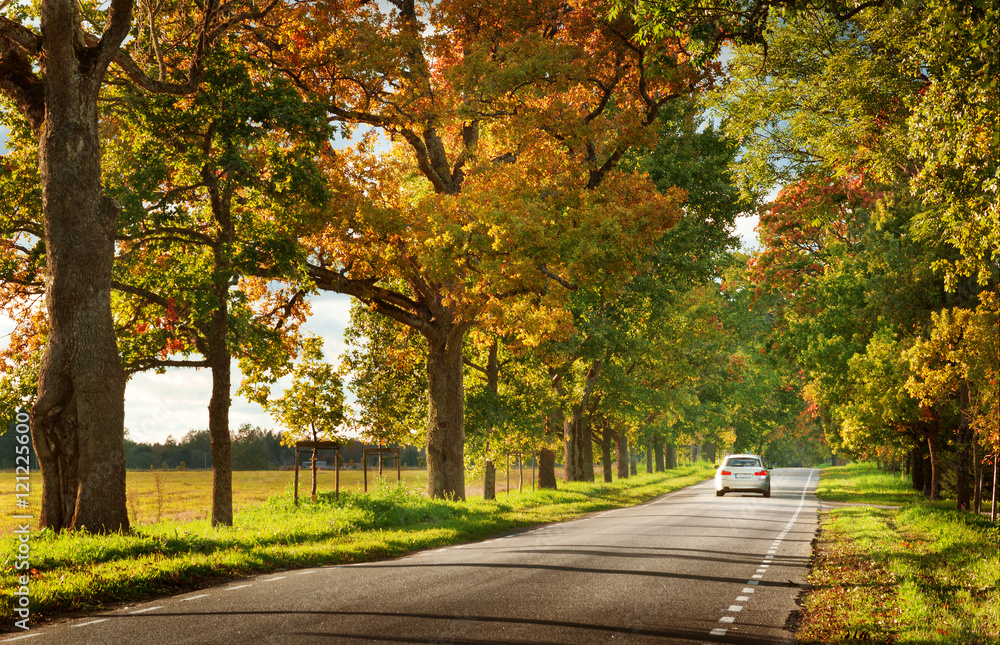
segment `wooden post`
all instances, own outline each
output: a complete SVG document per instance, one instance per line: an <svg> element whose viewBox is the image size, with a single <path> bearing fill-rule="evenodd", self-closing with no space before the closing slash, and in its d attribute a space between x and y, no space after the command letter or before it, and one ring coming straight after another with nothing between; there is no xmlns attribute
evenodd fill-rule
<svg viewBox="0 0 1000 645"><path fill-rule="evenodd" d="M523 466L522 455L519 451L517 454L519 473L519 487L518 489L520 493L523 488Z"/></svg>
<svg viewBox="0 0 1000 645"><path fill-rule="evenodd" d="M299 450L297 446L294 449L295 468L294 483L294 503L297 507L298 503L298 495L299 473Z"/></svg>
<svg viewBox="0 0 1000 645"><path fill-rule="evenodd" d="M339 502L339 468L340 460L339 447L335 449L335 500Z"/></svg>
<svg viewBox="0 0 1000 645"><path fill-rule="evenodd" d="M401 447L397 449L396 455L397 477L397 483L401 482Z"/></svg>
<svg viewBox="0 0 1000 645"><path fill-rule="evenodd" d="M367 493L368 491L367 464L367 460L368 454L363 448L363 461L364 483L364 492Z"/></svg>
<svg viewBox="0 0 1000 645"><path fill-rule="evenodd" d="M532 491L535 491L535 475L536 463L537 459L534 453L532 456Z"/></svg>
<svg viewBox="0 0 1000 645"><path fill-rule="evenodd" d="M510 461L509 457L510 457L509 453L505 453L506 465L506 492L509 496L510 486Z"/></svg>

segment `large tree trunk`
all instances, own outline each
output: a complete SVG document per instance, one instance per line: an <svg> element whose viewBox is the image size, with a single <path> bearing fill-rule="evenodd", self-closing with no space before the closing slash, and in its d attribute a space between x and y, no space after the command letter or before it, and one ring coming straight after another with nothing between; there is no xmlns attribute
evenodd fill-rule
<svg viewBox="0 0 1000 645"><path fill-rule="evenodd" d="M229 248L235 240L235 228L231 215L231 202L234 183L225 188L220 185L218 176L212 167L205 165L202 169L201 174L207 188L213 213L218 229L213 250L214 295L217 301L216 309L212 313L205 335L208 362L212 373L212 393L209 405L209 427L213 465L213 480L212 525L231 526L233 522L231 439L229 414L231 406L231 354L228 343L229 318L228 311L228 300L232 270L232 263Z"/></svg>
<svg viewBox="0 0 1000 645"><path fill-rule="evenodd" d="M125 378L117 348L110 303L112 268L119 206L102 193L97 98L110 55L124 37L130 13L115 17L116 26L109 26L104 52L98 57L93 49L78 46L78 4L69 0L46 0L40 5L44 49L43 112L39 94L33 97L36 103L27 113L39 138L39 163L46 256L46 302L50 332L40 368L37 400L32 410L32 436L42 474L41 526L54 529L86 529L95 533L129 530L125 492L124 409Z"/></svg>
<svg viewBox="0 0 1000 645"><path fill-rule="evenodd" d="M666 469L673 469L677 467L677 462L676 445L671 441L665 445L664 465Z"/></svg>
<svg viewBox="0 0 1000 645"><path fill-rule="evenodd" d="M629 477L629 468L630 464L629 449L627 437L624 432L619 432L615 434L617 465L617 475L619 479L624 479Z"/></svg>
<svg viewBox="0 0 1000 645"><path fill-rule="evenodd" d="M659 437L658 436L654 438L653 444L655 463L655 472L664 472L664 455L663 446Z"/></svg>
<svg viewBox="0 0 1000 645"><path fill-rule="evenodd" d="M613 481L611 459L611 448L613 431L612 433L609 422L606 418L603 422L601 437L601 456L603 476L604 482L609 483Z"/></svg>
<svg viewBox="0 0 1000 645"><path fill-rule="evenodd" d="M540 449L538 460L538 484L540 488L553 489L558 488L555 473L555 451L546 446ZM546 417L546 434L545 439L547 444L551 445L563 430L563 411L556 407Z"/></svg>
<svg viewBox="0 0 1000 645"><path fill-rule="evenodd" d="M972 450L973 432L968 420L967 412L969 405L969 392L967 384L963 382L960 387L959 395L960 411L960 420L956 438L956 496L957 510L970 510L972 506L972 486L974 479L973 475Z"/></svg>
<svg viewBox="0 0 1000 645"><path fill-rule="evenodd" d="M213 526L223 525L230 526L233 522L231 441L229 415L231 404L231 363L227 345L228 310L224 298L218 309L213 312L208 339L210 368L212 372L212 392L209 404L209 429L213 467L212 511L211 522Z"/></svg>
<svg viewBox="0 0 1000 645"><path fill-rule="evenodd" d="M464 428L464 395L462 347L466 326L456 325L443 325L427 336L428 344L427 368L428 390L428 419L426 445L428 472L428 495L435 498L465 499Z"/></svg>
<svg viewBox="0 0 1000 645"><path fill-rule="evenodd" d="M924 491L924 475L923 460L924 456L919 444L915 444L911 450L911 466L912 490Z"/></svg>
<svg viewBox="0 0 1000 645"><path fill-rule="evenodd" d="M631 442L628 447L629 459L629 471L631 476L637 475L637 465L638 457L635 444Z"/></svg>
<svg viewBox="0 0 1000 645"><path fill-rule="evenodd" d="M573 405L570 418L565 421L565 437L566 477L567 481L594 481L593 451L592 434L589 424L585 423L584 417L590 398L598 379L602 366L602 360L595 360L588 371L581 399Z"/></svg>
<svg viewBox="0 0 1000 645"><path fill-rule="evenodd" d="M936 445L937 441L937 433L933 432L927 436L928 453L931 471L930 476L929 500L934 501L940 499L941 483L941 463L939 451Z"/></svg>
<svg viewBox="0 0 1000 645"><path fill-rule="evenodd" d="M491 458L486 459L484 474L484 492L483 496L485 500L496 500L496 476L495 465Z"/></svg>
<svg viewBox="0 0 1000 645"><path fill-rule="evenodd" d="M647 441L645 455L646 469L646 473L648 474L653 472L653 453L652 442Z"/></svg>

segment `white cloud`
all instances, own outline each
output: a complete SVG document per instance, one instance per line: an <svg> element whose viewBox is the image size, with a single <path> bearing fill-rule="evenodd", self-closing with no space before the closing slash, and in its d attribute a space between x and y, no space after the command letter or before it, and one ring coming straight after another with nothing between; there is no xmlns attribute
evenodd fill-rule
<svg viewBox="0 0 1000 645"><path fill-rule="evenodd" d="M126 390L125 413L125 424L132 440L145 443L162 442L169 436L180 440L189 430L208 429L208 405L211 397L212 377L208 369L174 368L161 375L153 373L139 374L132 378ZM344 348L344 331L349 322L350 297L341 294L323 293L312 299L312 314L303 328L323 338L326 361L336 364ZM257 404L250 402L236 394L242 377L234 360L232 378L232 403L230 411L230 428L234 430L245 423L267 429L272 428L279 429L272 417ZM271 389L276 394L291 383L286 377Z"/></svg>
<svg viewBox="0 0 1000 645"><path fill-rule="evenodd" d="M125 424L132 440L145 443L164 442L169 435L179 440L190 430L206 429L208 425L208 406L211 395L212 381L209 369L173 368L160 375L152 372L136 374L128 383L125 395ZM339 294L322 293L312 300L313 313L304 326L307 330L324 338L324 351L329 362L336 363L344 349L344 331L349 321L350 297ZM266 428L277 428L277 424L259 405L249 402L236 394L242 377L234 360L232 379L232 406L230 412L230 427L234 430L245 423ZM0 347L4 346L15 325L13 320L0 315ZM288 386L288 382L280 381L273 390L276 394Z"/></svg>

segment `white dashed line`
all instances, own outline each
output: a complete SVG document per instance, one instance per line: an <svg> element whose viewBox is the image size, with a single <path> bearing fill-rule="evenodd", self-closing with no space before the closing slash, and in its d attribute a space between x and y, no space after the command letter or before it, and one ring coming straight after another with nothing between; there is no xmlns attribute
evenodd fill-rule
<svg viewBox="0 0 1000 645"><path fill-rule="evenodd" d="M724 623L730 624L734 622L735 621L735 617L729 616L725 616L721 618L720 617L719 622Z"/></svg>
<svg viewBox="0 0 1000 645"><path fill-rule="evenodd" d="M70 626L76 628L87 626L99 623L108 621L110 619L99 619L91 621Z"/></svg>
<svg viewBox="0 0 1000 645"><path fill-rule="evenodd" d="M710 631L710 635L715 636L725 636L728 630L725 628L717 628Z"/></svg>
<svg viewBox="0 0 1000 645"><path fill-rule="evenodd" d="M746 602L750 599L749 598L748 596L738 596L736 599L737 602Z"/></svg>
<svg viewBox="0 0 1000 645"><path fill-rule="evenodd" d="M243 584L245 585L240 585L232 587L224 588L223 591L232 591L244 588L250 587L252 585L248 584Z"/></svg>
<svg viewBox="0 0 1000 645"><path fill-rule="evenodd" d="M317 572L314 570L307 570L309 571L304 571L296 572L297 575L302 575L311 574Z"/></svg>
<svg viewBox="0 0 1000 645"><path fill-rule="evenodd" d="M35 634L30 634L19 636L14 637L0 641L1 642L10 642L29 638L34 637L42 635L37 633Z"/></svg>
<svg viewBox="0 0 1000 645"><path fill-rule="evenodd" d="M143 613L151 611L162 608L162 606L154 606L156 607L151 607L133 611L128 613L131 615Z"/></svg>
<svg viewBox="0 0 1000 645"><path fill-rule="evenodd" d="M732 612L737 612L742 611L743 607L744 606L738 605L731 605L727 610L727 611Z"/></svg>
<svg viewBox="0 0 1000 645"><path fill-rule="evenodd" d="M262 580L259 582L271 582L280 580L285 579L288 577L286 576L279 576L271 578Z"/></svg>
<svg viewBox="0 0 1000 645"><path fill-rule="evenodd" d="M755 592L755 589L752 587L744 587L741 592L745 594L749 593L751 594Z"/></svg>
<svg viewBox="0 0 1000 645"><path fill-rule="evenodd" d="M198 599L206 597L207 597L211 594L202 594L198 595L186 598L180 599L181 602L189 601Z"/></svg>

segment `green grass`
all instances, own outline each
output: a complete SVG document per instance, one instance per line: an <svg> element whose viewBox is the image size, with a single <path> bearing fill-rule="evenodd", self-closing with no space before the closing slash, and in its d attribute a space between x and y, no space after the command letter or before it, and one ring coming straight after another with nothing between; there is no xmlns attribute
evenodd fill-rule
<svg viewBox="0 0 1000 645"><path fill-rule="evenodd" d="M901 475L883 471L873 464L867 463L854 463L844 466L824 468L816 493L820 500L853 503L883 505L903 505L923 500L922 493L913 490L909 479Z"/></svg>
<svg viewBox="0 0 1000 645"><path fill-rule="evenodd" d="M322 492L314 504L306 497L297 508L292 502L290 491L237 511L233 527L215 529L205 520L160 522L138 526L129 534L99 536L80 533L54 535L50 530L31 534L31 614L33 622L66 612L97 609L116 603L189 590L227 579L279 570L398 557L416 550L475 540L510 529L569 519L590 512L632 505L703 480L712 474L711 465L703 464L657 474L646 474L608 484L560 483L559 491L511 492L490 503L476 497L463 502L430 499L403 486L384 484L368 495L343 491L338 502L331 492ZM8 536L0 545L8 557L0 572L0 618L12 621L12 591L16 589L13 553L17 543Z"/></svg>
<svg viewBox="0 0 1000 645"><path fill-rule="evenodd" d="M874 472L871 466L853 465L823 470L824 498L842 501L861 500L868 505L910 502L898 510L855 505L832 510L824 516L810 576L811 591L805 597L803 616L797 634L800 643L1000 644L1000 527L981 517L954 509L954 503L924 503L919 496L906 498L905 482L897 487L898 476Z"/></svg>

